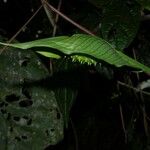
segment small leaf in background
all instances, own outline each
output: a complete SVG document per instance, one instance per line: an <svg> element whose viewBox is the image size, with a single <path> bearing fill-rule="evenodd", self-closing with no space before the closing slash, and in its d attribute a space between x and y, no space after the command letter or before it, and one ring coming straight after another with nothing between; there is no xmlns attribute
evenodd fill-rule
<svg viewBox="0 0 150 150"><path fill-rule="evenodd" d="M142 7L148 10L150 10L150 1L148 0L135 0L140 4L141 4Z"/></svg>
<svg viewBox="0 0 150 150"><path fill-rule="evenodd" d="M138 30L140 17L140 9L139 5L134 2L130 1L114 0L115 1L111 1L107 6L103 8L103 16L101 28L102 34L105 40L106 40L112 44L118 49L122 50L125 48L132 42L136 35ZM100 0L99 3L101 2Z"/></svg>

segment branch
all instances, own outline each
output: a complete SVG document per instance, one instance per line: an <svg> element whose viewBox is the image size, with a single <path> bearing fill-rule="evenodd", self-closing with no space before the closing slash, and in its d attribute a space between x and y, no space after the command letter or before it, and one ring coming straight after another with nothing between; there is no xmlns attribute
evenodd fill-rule
<svg viewBox="0 0 150 150"><path fill-rule="evenodd" d="M77 23L62 13L55 8L51 5L45 0L42 1L46 4L47 4L48 7L56 13L58 14L63 18L78 28L86 33L90 35L95 36L95 34L94 34L90 31Z"/></svg>
<svg viewBox="0 0 150 150"><path fill-rule="evenodd" d="M120 81L117 81L118 84L124 86L133 90L137 92L141 92L143 94L150 96L150 93L145 91L142 91L142 90L131 86L127 84Z"/></svg>
<svg viewBox="0 0 150 150"><path fill-rule="evenodd" d="M55 26L53 28L53 36L55 36L57 28L57 23L59 18L59 14L56 14L55 21ZM58 6L57 9L59 12L62 4L62 0L59 0Z"/></svg>
<svg viewBox="0 0 150 150"><path fill-rule="evenodd" d="M52 11L48 9L48 7L45 2L47 2L47 0L43 1L45 0L41 0L42 5L44 9L48 19L52 26L53 28L55 26L55 22L53 16Z"/></svg>
<svg viewBox="0 0 150 150"><path fill-rule="evenodd" d="M29 23L37 14L40 10L42 8L42 4L36 11L26 22L17 32L13 35L7 43L10 44L20 33ZM0 48L0 53L1 55L3 51L6 50L7 46L5 46L1 49Z"/></svg>
<svg viewBox="0 0 150 150"><path fill-rule="evenodd" d="M125 142L127 145L127 132L125 126L123 114L122 107L120 103L119 106L120 114L122 126L125 138Z"/></svg>

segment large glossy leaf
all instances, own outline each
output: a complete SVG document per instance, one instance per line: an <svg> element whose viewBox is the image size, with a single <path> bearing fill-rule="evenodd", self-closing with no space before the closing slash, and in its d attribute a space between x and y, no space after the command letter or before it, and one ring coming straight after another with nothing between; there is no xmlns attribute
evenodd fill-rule
<svg viewBox="0 0 150 150"><path fill-rule="evenodd" d="M150 72L150 68L138 62L124 54L120 51L117 50L111 45L109 43L102 39L97 37L93 37L88 35L81 34L77 34L70 37L66 36L64 36L56 37L43 39L30 42L14 44L7 44L1 43L1 44L10 46L23 49L26 49L34 47L46 47L53 48L56 50L49 49L50 54L51 53L55 53L59 55L60 55L60 52L65 55L74 55L76 56L75 59L78 59L84 62L84 61L88 63L89 59L84 59L84 57L94 59L97 61L103 60L104 61L108 63L117 66L115 67L128 66L133 67L141 70L145 72ZM39 52L42 54L44 50L44 48L41 48L41 50L37 49L37 52ZM83 57L77 57L79 56L85 56ZM95 63L91 61L90 61L90 63ZM47 48L46 51L48 51ZM72 56L73 58L75 57L73 56Z"/></svg>
<svg viewBox="0 0 150 150"><path fill-rule="evenodd" d="M17 150L21 150L32 149L41 150L45 148L49 145L53 145L60 141L63 137L63 118L58 107L56 99L55 94L52 90L47 87L43 87L40 81L50 76L47 70L35 54L31 51L20 50L11 48L3 52L0 56L0 149Z"/></svg>

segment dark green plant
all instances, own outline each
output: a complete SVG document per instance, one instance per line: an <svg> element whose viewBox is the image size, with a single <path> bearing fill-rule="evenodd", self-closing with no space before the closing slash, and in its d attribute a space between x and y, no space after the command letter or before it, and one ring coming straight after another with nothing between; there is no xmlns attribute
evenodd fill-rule
<svg viewBox="0 0 150 150"><path fill-rule="evenodd" d="M125 66L130 67L130 70L138 72L150 73L150 67L145 65L138 61L124 54L125 50L132 43L138 32L141 18L141 12L144 8L149 10L149 5L148 1L135 0L131 1L111 0L107 1L101 0L89 0L88 3L101 13L97 14L101 16L101 21L98 21L100 25L98 29L97 36L82 34L75 34L71 36L60 36L41 39L23 43L17 43L9 44L4 42L0 42L0 46L5 45L7 48L1 53L0 58L0 119L0 149L17 150L32 149L41 150L50 145L55 145L64 138L64 128L68 128L70 111L76 98L79 85L79 75L76 74L73 69L82 65L86 65L94 67L100 66L104 66L109 64L111 68ZM54 68L53 72L49 72L49 71L40 58L39 54L51 58L54 62ZM105 69L104 73L109 75L109 71ZM99 67L99 72L103 72L102 67ZM139 149L142 150L143 146L140 145ZM138 147L133 144L131 147ZM43 60L47 59L42 57ZM129 126L129 130L132 130Z"/></svg>

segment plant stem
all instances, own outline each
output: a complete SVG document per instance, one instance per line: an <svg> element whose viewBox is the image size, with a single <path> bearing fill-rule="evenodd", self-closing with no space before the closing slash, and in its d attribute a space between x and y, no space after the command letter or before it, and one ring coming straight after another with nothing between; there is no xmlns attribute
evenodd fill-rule
<svg viewBox="0 0 150 150"><path fill-rule="evenodd" d="M52 11L48 9L48 7L44 1L42 0L41 1L41 2L46 14L49 21L53 28L55 26L55 22L53 16ZM48 1L46 0L45 0L46 2Z"/></svg>
<svg viewBox="0 0 150 150"><path fill-rule="evenodd" d="M53 28L53 32L52 36L55 36L57 28L57 23L59 18L59 14L57 12L55 20L55 26ZM59 2L57 10L60 11L60 9L62 4L62 0L59 0Z"/></svg>
<svg viewBox="0 0 150 150"><path fill-rule="evenodd" d="M136 92L141 92L146 95L150 96L150 93L145 91L143 91L137 88L133 87L128 84L124 83L120 81L117 81L117 83L121 85L131 89L135 91Z"/></svg>
<svg viewBox="0 0 150 150"><path fill-rule="evenodd" d="M125 138L125 142L127 145L127 132L125 128L125 126L123 114L122 107L120 103L119 105L120 115L121 119L122 127L124 134Z"/></svg>

